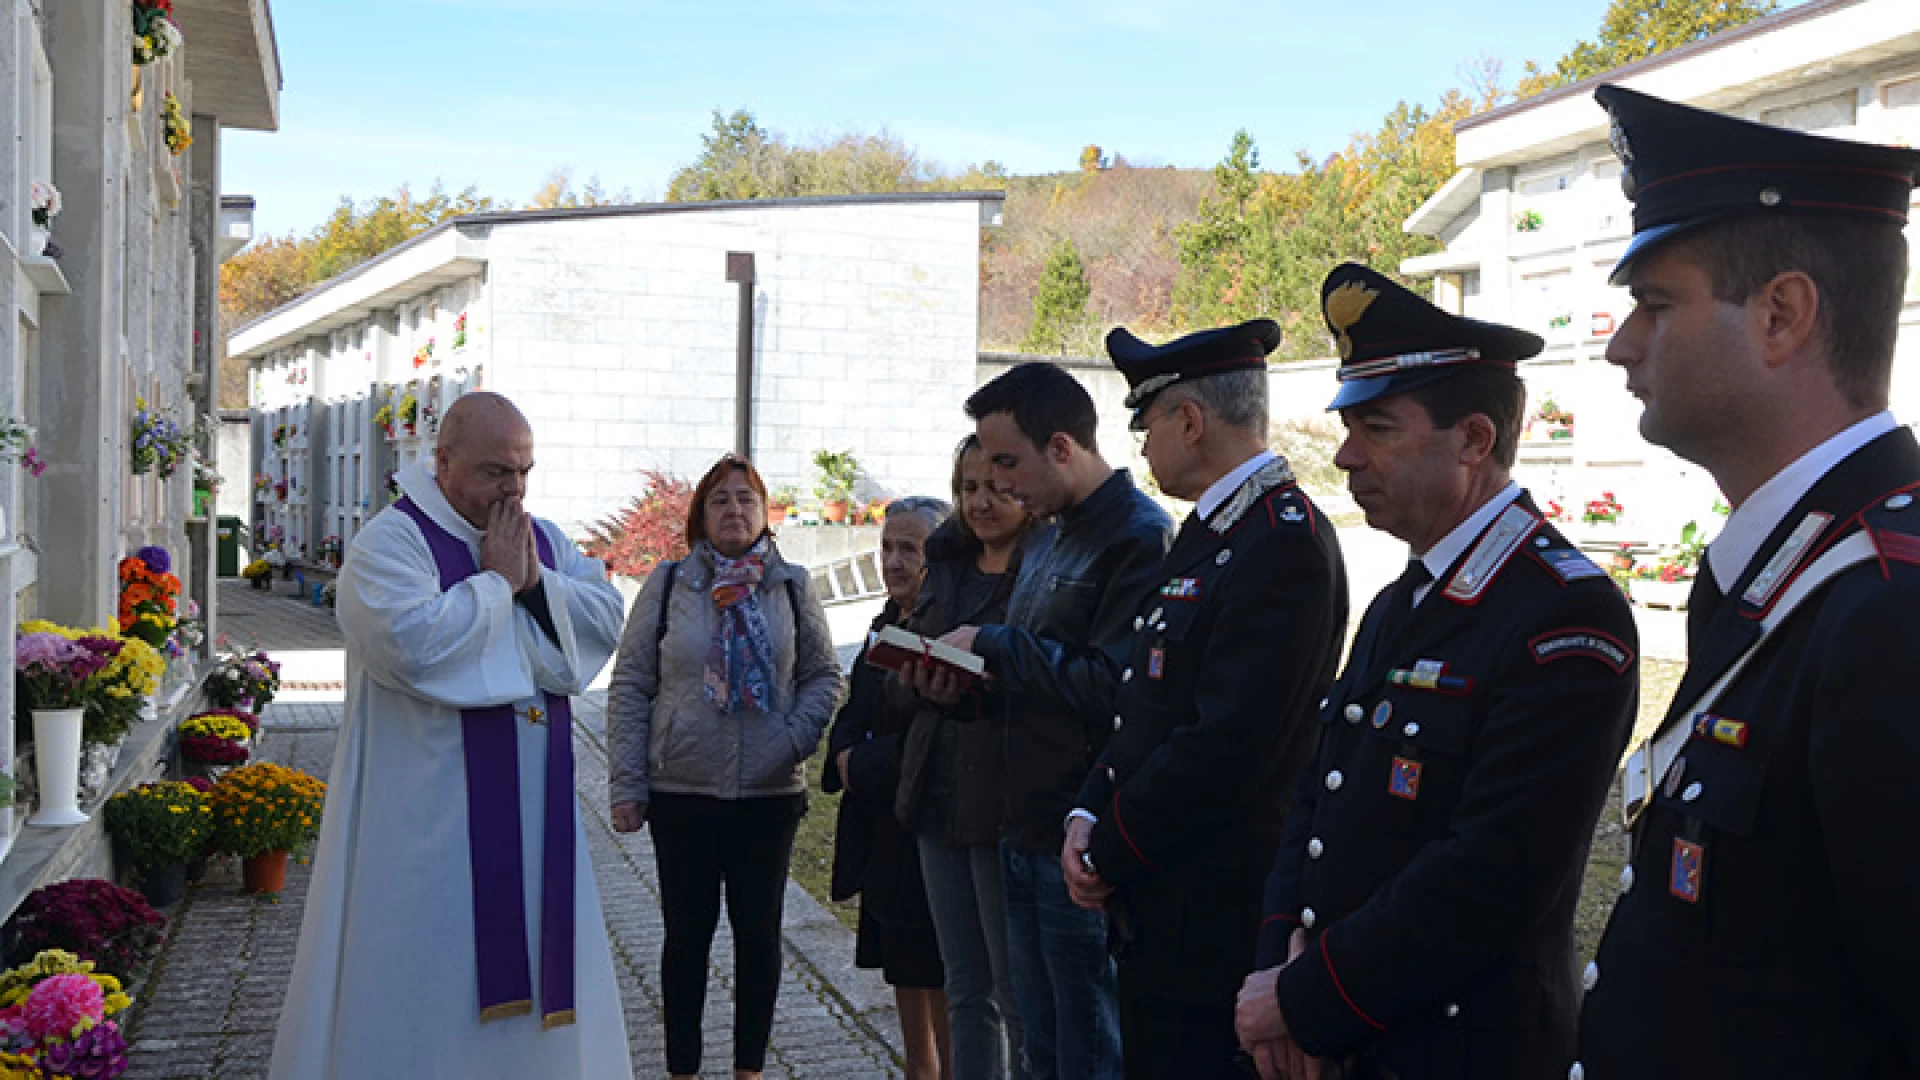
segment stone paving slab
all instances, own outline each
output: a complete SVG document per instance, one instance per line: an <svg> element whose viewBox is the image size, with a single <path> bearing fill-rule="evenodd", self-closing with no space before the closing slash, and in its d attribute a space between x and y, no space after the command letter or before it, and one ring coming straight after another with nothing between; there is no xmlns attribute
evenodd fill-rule
<svg viewBox="0 0 1920 1080"><path fill-rule="evenodd" d="M287 889L276 901L240 895L238 861L219 859L174 910L165 946L144 989L131 1025L130 1080L171 1080L184 1077L248 1080L264 1078L292 964L311 867L290 866ZM767 1080L875 1080L901 1076L896 1017L876 974L852 969L850 935L798 887L790 885L786 929L789 944L767 1068ZM577 775L584 822L613 950L636 1078L666 1076L658 968L662 929L649 833L616 835L607 821L604 756L594 727L583 721ZM258 756L323 776L330 772L340 705L282 705L277 702L267 709ZM724 919L715 940L706 1011L707 1053L703 1078L730 1078L732 946ZM603 695L594 695L581 709L604 729Z"/></svg>

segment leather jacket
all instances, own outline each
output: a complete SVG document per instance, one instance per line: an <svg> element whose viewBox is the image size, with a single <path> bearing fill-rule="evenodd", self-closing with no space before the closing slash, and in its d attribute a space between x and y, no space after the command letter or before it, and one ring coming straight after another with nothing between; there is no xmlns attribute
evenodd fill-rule
<svg viewBox="0 0 1920 1080"><path fill-rule="evenodd" d="M1135 486L1126 470L1117 470L1089 496L1034 535L1025 548L1004 624L981 626L974 647L985 659L1005 707L1003 838L1016 849L1037 854L1058 853L1064 841L1063 818L1074 807L1079 788L1112 732L1113 707L1130 643L1135 606L1146 588L1158 585L1158 571L1174 532L1170 516Z"/></svg>

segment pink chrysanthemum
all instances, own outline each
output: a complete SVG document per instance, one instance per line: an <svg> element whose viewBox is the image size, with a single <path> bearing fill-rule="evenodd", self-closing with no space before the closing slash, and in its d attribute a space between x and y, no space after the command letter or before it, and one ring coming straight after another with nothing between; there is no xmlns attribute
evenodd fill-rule
<svg viewBox="0 0 1920 1080"><path fill-rule="evenodd" d="M97 983L84 974L53 975L37 984L21 1008L28 1035L37 1040L66 1039L104 1018L104 993Z"/></svg>

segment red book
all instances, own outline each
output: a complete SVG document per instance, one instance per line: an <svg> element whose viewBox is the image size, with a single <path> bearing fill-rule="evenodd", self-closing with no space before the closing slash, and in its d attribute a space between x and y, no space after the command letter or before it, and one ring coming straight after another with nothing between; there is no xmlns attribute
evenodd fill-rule
<svg viewBox="0 0 1920 1080"><path fill-rule="evenodd" d="M920 635L896 626L888 626L870 636L865 660L870 665L897 672L910 662L922 662L954 670L961 678L963 688L971 686L985 674L985 659L979 655Z"/></svg>

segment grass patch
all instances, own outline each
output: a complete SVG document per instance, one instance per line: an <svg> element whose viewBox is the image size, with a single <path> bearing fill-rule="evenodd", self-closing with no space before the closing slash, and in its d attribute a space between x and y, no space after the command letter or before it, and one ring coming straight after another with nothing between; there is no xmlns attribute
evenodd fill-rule
<svg viewBox="0 0 1920 1080"><path fill-rule="evenodd" d="M1582 891L1575 913L1575 933L1582 957L1589 960L1594 954L1620 892L1620 877L1625 864L1625 832L1621 812L1621 780L1617 775L1595 829ZM1681 661L1641 659L1641 696L1629 748L1656 728L1670 704L1686 666Z"/></svg>
<svg viewBox="0 0 1920 1080"><path fill-rule="evenodd" d="M858 925L858 901L835 902L830 899L830 889L835 827L839 810L840 794L822 794L820 784L825 758L824 739L821 748L807 763L809 807L798 828L790 869L791 877L846 926L851 929Z"/></svg>

